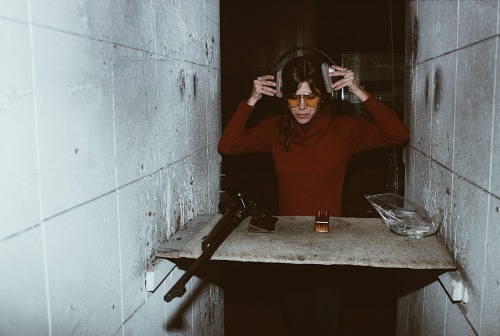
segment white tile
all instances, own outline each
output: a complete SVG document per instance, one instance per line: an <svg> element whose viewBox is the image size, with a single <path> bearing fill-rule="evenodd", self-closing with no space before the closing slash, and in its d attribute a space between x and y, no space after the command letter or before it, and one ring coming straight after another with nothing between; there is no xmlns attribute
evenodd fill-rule
<svg viewBox="0 0 500 336"><path fill-rule="evenodd" d="M498 4L498 0L459 0L459 15L458 38L459 48L482 40L495 35L497 27L497 21L499 13Z"/></svg>
<svg viewBox="0 0 500 336"><path fill-rule="evenodd" d="M425 208L428 208L428 198L430 186L431 159L425 155L418 151L415 151L415 161L413 173L413 197L410 199L414 202Z"/></svg>
<svg viewBox="0 0 500 336"><path fill-rule="evenodd" d="M42 231L40 226L32 229L0 242L0 335L18 336L33 335L49 335L49 331L45 276L43 254Z"/></svg>
<svg viewBox="0 0 500 336"><path fill-rule="evenodd" d="M488 193L467 181L463 178L454 176L452 202L453 200L453 213L452 222L454 226L455 234L455 241L454 246L455 258L464 274L466 287L468 291L469 299L467 306L467 318L476 329L479 329L481 305L483 292L483 285L485 252L487 221Z"/></svg>
<svg viewBox="0 0 500 336"><path fill-rule="evenodd" d="M433 161L431 164L430 179L428 199L426 202L428 211L441 208L444 214L443 221L440 228L440 232L441 238L450 251L452 252L454 240L452 234L452 227L454 224L452 221L452 214L453 208L452 204L453 182L452 178L453 174L450 170Z"/></svg>
<svg viewBox="0 0 500 336"><path fill-rule="evenodd" d="M221 164L221 157L218 153L217 148L217 144L212 144L208 149L208 185L207 189L208 195L208 213L214 214L219 212L218 207L219 202L220 198L220 192L221 188L220 184Z"/></svg>
<svg viewBox="0 0 500 336"><path fill-rule="evenodd" d="M186 113L186 109L184 101L185 88L186 84L184 75L186 63L168 59L157 63L158 89L158 121L159 135L159 152L160 160L165 167L187 156L187 137L186 133L187 129Z"/></svg>
<svg viewBox="0 0 500 336"><path fill-rule="evenodd" d="M208 197L208 186L209 182L208 167L208 159L206 150L202 150L192 154L188 158L188 174L190 190L192 197L192 208L194 217L195 217L201 214L205 214L209 213L208 204L209 206Z"/></svg>
<svg viewBox="0 0 500 336"><path fill-rule="evenodd" d="M433 55L436 57L457 49L457 40L458 36L457 32L458 16L458 9L459 5L457 0L452 1L434 1L434 24L433 32L434 38Z"/></svg>
<svg viewBox="0 0 500 336"><path fill-rule="evenodd" d="M448 298L439 281L436 281L431 284L426 286L423 303L424 308L423 319L423 325L422 334L436 336L444 335L446 311L446 302Z"/></svg>
<svg viewBox="0 0 500 336"><path fill-rule="evenodd" d="M115 185L113 120L111 74L111 65L108 47L102 43L67 34L40 28L34 27L37 106L39 126L40 158L40 171L42 186L42 198L44 213L46 218L112 190Z"/></svg>
<svg viewBox="0 0 500 336"><path fill-rule="evenodd" d="M459 305L454 303L448 302L447 306L446 317L445 336L473 336L477 335L477 334L467 320L462 310L460 310Z"/></svg>
<svg viewBox="0 0 500 336"><path fill-rule="evenodd" d="M198 151L207 147L207 74L207 68L194 65L184 72L185 87L184 100L186 107L186 113L187 127L186 131L187 141L187 149L188 153L193 153Z"/></svg>
<svg viewBox="0 0 500 336"><path fill-rule="evenodd" d="M216 22L207 19L205 43L205 64L211 68L220 69L221 67L220 41L220 27L218 17Z"/></svg>
<svg viewBox="0 0 500 336"><path fill-rule="evenodd" d="M112 25L109 19L110 15L117 10L118 6L113 6L110 1L90 0L61 1L55 0L38 0L30 2L33 22L39 25L46 27L54 28L61 31L70 32L74 34L109 41L111 36L110 31Z"/></svg>
<svg viewBox="0 0 500 336"><path fill-rule="evenodd" d="M156 37L156 52L160 54L169 56L171 58L190 62L198 64L205 64L206 59L204 51L206 42L204 8L203 4L197 0L188 0L180 2L176 1L156 1L154 5L155 9Z"/></svg>
<svg viewBox="0 0 500 336"><path fill-rule="evenodd" d="M493 97L494 79L492 75L495 68L495 59L496 47L495 40L490 40L471 46L458 52L458 61L456 101L454 159L454 171L485 189L489 188L489 181L491 150L491 127L493 120Z"/></svg>
<svg viewBox="0 0 500 336"><path fill-rule="evenodd" d="M117 175L118 185L122 186L141 177L154 172L162 167L162 163L159 158L160 125L157 98L156 61L152 59L150 54L140 51L120 47L116 47L113 63L113 83L116 129Z"/></svg>
<svg viewBox="0 0 500 336"><path fill-rule="evenodd" d="M167 225L167 235L169 236L176 232L191 219L194 218L193 197L190 185L193 181L189 173L189 167L186 159L179 161L172 165L168 166L166 170L162 172L162 183L164 183L162 189L166 195L167 199L166 205L164 210L167 215L166 217Z"/></svg>
<svg viewBox="0 0 500 336"><path fill-rule="evenodd" d="M36 145L36 131L34 107L33 87L29 31L26 25L10 21L0 20L0 64L9 64L0 68L0 155L2 162L0 166L0 212L2 216L0 227L0 239L4 238L40 222L38 177Z"/></svg>
<svg viewBox="0 0 500 336"><path fill-rule="evenodd" d="M207 128L208 144L218 144L220 138L221 132L222 117L221 114L221 81L220 70L214 69L208 69L207 83L206 87L207 91L207 95L206 99L207 103L207 107L206 111L207 117Z"/></svg>
<svg viewBox="0 0 500 336"><path fill-rule="evenodd" d="M47 258L52 329L54 335L66 335L71 333L86 335L98 335L113 334L121 325L120 273L119 242L117 216L116 195L113 193L51 219L46 224L46 230Z"/></svg>
<svg viewBox="0 0 500 336"><path fill-rule="evenodd" d="M416 105L414 117L415 128L410 140L411 144L417 149L430 156L430 148L432 120L433 94L434 72L433 61L427 61L427 62L417 65L416 70L417 81L416 84Z"/></svg>
<svg viewBox="0 0 500 336"><path fill-rule="evenodd" d="M413 199L414 194L415 178L415 172L416 174L415 166L415 156L416 151L412 146L408 146L404 148L405 162L405 189L404 193L406 198Z"/></svg>
<svg viewBox="0 0 500 336"><path fill-rule="evenodd" d="M162 284L156 291L148 296L148 300L136 311L133 314L124 324L124 336L153 336L166 334L165 328L166 318L166 303L163 298L165 291L165 286Z"/></svg>
<svg viewBox="0 0 500 336"><path fill-rule="evenodd" d="M456 53L450 53L434 60L434 70L432 90L432 125L431 150L433 159L448 167L452 167L453 153L455 102L455 89Z"/></svg>
<svg viewBox="0 0 500 336"><path fill-rule="evenodd" d="M220 15L220 1L215 1L205 0L205 15L209 21L210 21L218 25L219 25Z"/></svg>
<svg viewBox="0 0 500 336"><path fill-rule="evenodd" d="M435 12L435 6L436 1L418 1L418 17L416 23L415 23L418 28L416 31L417 49L413 52L416 52L416 59L418 63L431 59L433 55L433 50L435 37L434 33L433 24Z"/></svg>
<svg viewBox="0 0 500 336"><path fill-rule="evenodd" d="M481 335L493 335L500 330L500 278L500 265L498 261L500 260L500 240L497 238L500 237L500 200L494 196L490 196L489 210L488 227L486 245L486 256L484 274L484 284L483 295L482 312Z"/></svg>
<svg viewBox="0 0 500 336"><path fill-rule="evenodd" d="M0 16L5 18L22 21L24 22L28 22L28 9L26 1L10 0L4 0L0 2Z"/></svg>
<svg viewBox="0 0 500 336"><path fill-rule="evenodd" d="M110 22L112 22L111 33L111 40L116 43L125 46L144 51L155 52L155 29L154 27L155 17L151 0L138 0L134 1L121 1L112 7L108 14ZM176 29L169 32L173 35Z"/></svg>
<svg viewBox="0 0 500 336"><path fill-rule="evenodd" d="M125 320L139 307L146 301L147 295L145 284L145 276L149 261L153 257L155 249L167 238L167 223L165 217L168 216L167 196L161 181L161 177L158 173L141 179L119 190L120 226L120 238L122 249L121 253L122 267L122 277L124 316Z"/></svg>

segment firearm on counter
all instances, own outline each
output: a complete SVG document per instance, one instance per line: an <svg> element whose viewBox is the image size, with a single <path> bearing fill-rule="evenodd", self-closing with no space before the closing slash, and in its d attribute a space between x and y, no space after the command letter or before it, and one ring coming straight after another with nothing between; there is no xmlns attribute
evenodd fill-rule
<svg viewBox="0 0 500 336"><path fill-rule="evenodd" d="M252 216L256 214L256 208L254 203L250 201L245 201L240 193L237 193L229 208L225 209L225 204L219 205L219 210L225 210L222 216L207 236L203 237L201 243L202 249L202 253L186 271L165 295L164 300L169 302L176 297L181 297L186 291L185 285L201 265L210 259L214 253L235 228L248 216Z"/></svg>

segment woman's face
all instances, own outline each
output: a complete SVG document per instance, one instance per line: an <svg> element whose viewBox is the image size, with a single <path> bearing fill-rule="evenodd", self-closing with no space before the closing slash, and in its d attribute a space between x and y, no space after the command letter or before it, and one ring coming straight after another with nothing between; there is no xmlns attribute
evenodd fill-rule
<svg viewBox="0 0 500 336"><path fill-rule="evenodd" d="M321 98L317 94L313 93L309 86L308 82L302 82L299 87L295 94L295 99L288 99L288 105L292 114L298 123L303 125L309 123L310 121L315 115L319 109ZM290 107L296 105L297 99L299 100L298 105L294 107ZM295 103L292 101L295 100Z"/></svg>

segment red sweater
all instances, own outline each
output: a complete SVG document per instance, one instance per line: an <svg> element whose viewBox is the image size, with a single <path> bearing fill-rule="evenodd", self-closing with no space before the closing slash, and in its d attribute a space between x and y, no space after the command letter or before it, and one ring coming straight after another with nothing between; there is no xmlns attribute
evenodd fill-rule
<svg viewBox="0 0 500 336"><path fill-rule="evenodd" d="M218 148L220 154L239 154L261 152L272 154L278 183L279 201L279 215L284 216L314 216L319 210L328 211L330 216L342 216L342 194L345 171L352 154L367 150L405 143L409 137L408 130L394 111L374 97L370 97L363 104L375 118L373 122L357 117L335 115L329 112L327 107L323 107L309 123L306 131L297 124L292 134L288 153L277 139L276 132L280 115L274 115L262 121L254 127L247 129L246 123L252 111L252 107L242 101L223 132Z"/></svg>

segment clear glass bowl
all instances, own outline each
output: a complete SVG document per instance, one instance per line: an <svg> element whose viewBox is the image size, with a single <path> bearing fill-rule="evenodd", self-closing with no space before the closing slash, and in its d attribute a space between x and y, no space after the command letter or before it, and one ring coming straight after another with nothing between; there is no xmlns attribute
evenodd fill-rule
<svg viewBox="0 0 500 336"><path fill-rule="evenodd" d="M435 234L438 230L443 220L443 209L439 208L434 210L430 214L422 207L406 199L400 195L393 193L383 193L385 194L365 195L366 198L379 214L383 222L394 232L400 235L412 238L420 238Z"/></svg>

